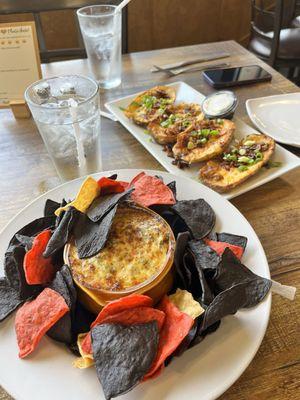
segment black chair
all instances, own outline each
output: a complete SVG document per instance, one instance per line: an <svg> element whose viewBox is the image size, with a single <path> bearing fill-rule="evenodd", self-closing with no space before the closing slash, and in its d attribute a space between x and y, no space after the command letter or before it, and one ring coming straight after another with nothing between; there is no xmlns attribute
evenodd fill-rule
<svg viewBox="0 0 300 400"><path fill-rule="evenodd" d="M42 25L40 15L41 12L63 10L70 9L74 11L82 7L92 5L99 4L99 0L0 0L0 14L10 14L29 13L33 14L38 37L41 61L45 63L59 59L76 58L82 58L87 56L84 47L76 14L75 16L75 22L77 26L77 31L79 46L78 48L74 48L51 50L47 49ZM123 53L127 53L127 7L122 12L122 49ZM118 5L122 0L113 0L103 1L101 0L100 4L107 4Z"/></svg>
<svg viewBox="0 0 300 400"><path fill-rule="evenodd" d="M298 0L276 0L274 10L267 9L264 0L252 0L251 39L249 45L249 50L256 54L260 58L267 62L273 67L278 69L283 67L289 70L288 76L291 80L295 72L296 68L300 66L300 28L291 28L292 19L295 18L295 13Z"/></svg>

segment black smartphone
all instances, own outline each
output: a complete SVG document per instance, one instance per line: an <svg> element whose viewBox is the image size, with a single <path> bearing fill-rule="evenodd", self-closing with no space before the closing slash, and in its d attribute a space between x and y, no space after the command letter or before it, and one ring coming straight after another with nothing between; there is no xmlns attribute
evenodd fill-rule
<svg viewBox="0 0 300 400"><path fill-rule="evenodd" d="M272 75L259 66L257 65L253 65L249 66L246 66L230 68L205 70L203 73L205 80L212 86L216 88L221 88L241 85L254 83L268 81L272 80Z"/></svg>

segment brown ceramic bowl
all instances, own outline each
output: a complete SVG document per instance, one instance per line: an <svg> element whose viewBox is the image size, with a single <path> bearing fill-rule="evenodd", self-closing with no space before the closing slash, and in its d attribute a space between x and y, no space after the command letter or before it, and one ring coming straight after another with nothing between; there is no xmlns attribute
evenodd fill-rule
<svg viewBox="0 0 300 400"><path fill-rule="evenodd" d="M135 293L144 294L152 297L155 303L165 294L170 290L173 282L173 275L172 268L174 259L175 243L174 235L170 227L162 217L150 209L127 203L129 204L118 208L117 215L127 209L132 213L134 220L136 212L139 218L144 215L146 219L152 221L157 224L156 228L165 235L163 239L167 241L164 244L163 262L159 265L152 265L155 269L155 273L147 277L147 279L129 287L123 288L119 290L107 288L96 287L95 283L95 279L89 281L85 274L80 274L80 262L84 261L84 265L95 258L83 260L74 257L77 251L73 240L65 246L64 253L64 261L70 267L74 281L77 286L79 299L91 312L98 313L104 305L113 300ZM110 235L104 249L99 252L100 256L102 251L108 251L107 249L110 245ZM131 242L130 237L126 237L126 244L130 251ZM139 240L141 245L147 245L143 235ZM136 245L136 242L132 241L132 246ZM114 232L114 222L111 231Z"/></svg>

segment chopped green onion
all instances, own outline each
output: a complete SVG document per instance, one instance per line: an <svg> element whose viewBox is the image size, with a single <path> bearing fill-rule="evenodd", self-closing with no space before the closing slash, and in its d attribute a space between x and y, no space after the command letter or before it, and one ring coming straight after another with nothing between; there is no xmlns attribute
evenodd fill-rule
<svg viewBox="0 0 300 400"><path fill-rule="evenodd" d="M197 146L191 141L189 141L187 146L188 150L191 150L195 148Z"/></svg>
<svg viewBox="0 0 300 400"><path fill-rule="evenodd" d="M242 157L238 157L238 162L243 163L244 163L248 164L250 159L251 158L244 156L240 156Z"/></svg>
<svg viewBox="0 0 300 400"><path fill-rule="evenodd" d="M245 146L249 146L249 147L255 144L256 142L252 140L248 140L244 142L243 145Z"/></svg>
<svg viewBox="0 0 300 400"><path fill-rule="evenodd" d="M213 136L215 136L219 135L219 131L217 130L211 130L209 134Z"/></svg>
<svg viewBox="0 0 300 400"><path fill-rule="evenodd" d="M243 165L240 165L238 168L239 171L242 172L248 170L248 167Z"/></svg>
<svg viewBox="0 0 300 400"><path fill-rule="evenodd" d="M217 124L223 124L224 123L223 119L218 119L216 120Z"/></svg>
<svg viewBox="0 0 300 400"><path fill-rule="evenodd" d="M201 135L205 137L207 137L209 135L210 131L209 129L201 129Z"/></svg>
<svg viewBox="0 0 300 400"><path fill-rule="evenodd" d="M242 156L244 156L246 153L246 149L241 148L241 149L238 150L238 153Z"/></svg>
<svg viewBox="0 0 300 400"><path fill-rule="evenodd" d="M125 111L127 109L125 108L120 106L119 108L121 111Z"/></svg>

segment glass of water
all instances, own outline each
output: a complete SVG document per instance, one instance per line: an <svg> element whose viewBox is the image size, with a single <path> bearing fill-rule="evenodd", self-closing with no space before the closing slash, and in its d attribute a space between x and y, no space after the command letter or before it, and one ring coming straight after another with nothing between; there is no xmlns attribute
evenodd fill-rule
<svg viewBox="0 0 300 400"><path fill-rule="evenodd" d="M122 23L121 12L115 12L117 6L109 5L97 5L80 8L77 12L80 27L88 57L88 61L91 72L101 88L108 89L118 86L121 82L121 27Z"/></svg>
<svg viewBox="0 0 300 400"><path fill-rule="evenodd" d="M66 181L101 170L100 125L99 98L99 90L97 82L88 77L73 75L66 75L37 81L27 88L25 92L25 98L50 156L62 181Z"/></svg>

